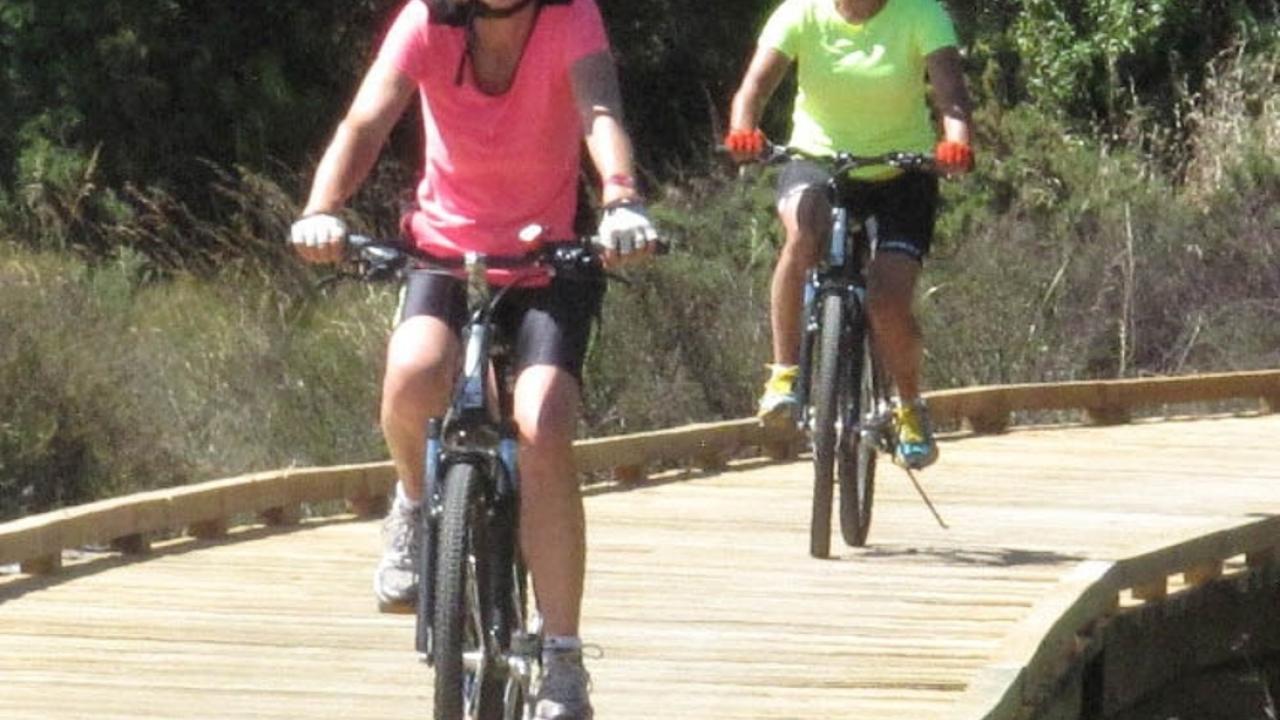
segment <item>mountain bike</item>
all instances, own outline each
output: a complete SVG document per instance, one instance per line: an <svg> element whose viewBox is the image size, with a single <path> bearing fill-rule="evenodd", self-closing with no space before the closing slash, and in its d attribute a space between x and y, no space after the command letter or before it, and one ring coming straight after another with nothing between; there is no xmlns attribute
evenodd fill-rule
<svg viewBox="0 0 1280 720"><path fill-rule="evenodd" d="M891 383L878 358L866 310L866 270L877 251L875 239L848 200L849 172L869 166L889 166L908 172L932 172L932 158L919 153L893 152L875 156L855 156L847 153L818 157L784 146L769 144L760 160L772 164L800 158L823 165L832 175L824 188L832 210L827 247L805 281L799 371L795 387L800 413L797 422L810 439L814 466L814 486L810 525L810 555L816 558L829 558L834 485L839 484L839 512L841 535L847 546L864 546L871 523L877 451L892 455L898 439L891 404Z"/></svg>
<svg viewBox="0 0 1280 720"><path fill-rule="evenodd" d="M472 254L461 260L435 258L394 243L353 236L348 239L349 254L365 279L396 279L408 271L433 272L466 277L468 317L462 331L463 357L446 415L429 421L425 454L425 481L418 569L419 587L415 633L415 648L435 671L434 716L438 720L485 720L533 717L533 682L541 662L540 619L528 610L528 575L518 543L520 480L515 423L512 419L510 339L502 336L492 318L509 290L530 276L548 270L556 277L579 282L605 282L605 275L588 239L546 244L520 258L488 258ZM492 289L486 279L486 269L500 267L516 272L510 284Z"/></svg>

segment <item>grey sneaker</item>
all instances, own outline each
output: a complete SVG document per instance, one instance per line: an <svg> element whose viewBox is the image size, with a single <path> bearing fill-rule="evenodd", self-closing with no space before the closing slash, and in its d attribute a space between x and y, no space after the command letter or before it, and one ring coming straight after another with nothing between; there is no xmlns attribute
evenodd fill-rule
<svg viewBox="0 0 1280 720"><path fill-rule="evenodd" d="M544 671L537 696L535 715L536 720L593 720L593 710L589 698L589 675L583 666L581 650L557 650L544 654Z"/></svg>
<svg viewBox="0 0 1280 720"><path fill-rule="evenodd" d="M414 613L418 584L416 568L420 544L420 532L419 511L405 506L397 501L393 503L383 523L382 531L383 543L383 553L376 570L374 580L374 590L380 612L403 613Z"/></svg>

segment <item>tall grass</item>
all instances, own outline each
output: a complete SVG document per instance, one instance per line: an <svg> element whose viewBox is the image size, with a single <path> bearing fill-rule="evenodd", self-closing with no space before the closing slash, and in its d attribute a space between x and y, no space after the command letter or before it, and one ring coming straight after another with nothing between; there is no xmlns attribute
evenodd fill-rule
<svg viewBox="0 0 1280 720"><path fill-rule="evenodd" d="M0 517L9 517L121 492L275 467L371 460L385 455L376 423L378 380L394 298L391 289L344 283L319 291L318 274L287 255L283 240L302 182L287 172L283 185L243 169L206 168L222 214L217 220L195 217L158 189L98 187L91 162L0 203ZM926 373L929 387L1158 374L1280 366L1280 98L1275 51L1225 58L1202 97L1188 99L1183 119L1193 143L1161 148L1135 117L1134 140L1106 143L1070 133L1030 108L988 108L978 116L980 165L974 176L945 183L946 207L922 283L918 309L926 331ZM584 436L629 431L749 414L769 355L768 283L779 237L768 174L715 171L669 182L653 210L675 244L675 251L611 289L588 361ZM397 189L410 185L404 169L391 162L356 201L351 222L378 235L395 231Z"/></svg>
<svg viewBox="0 0 1280 720"><path fill-rule="evenodd" d="M266 275L234 267L206 279L183 274L160 282L139 282L136 257L127 254L109 263L90 264L64 255L22 252L6 247L0 261L0 405L6 409L0 425L0 515L14 515L117 492L294 464L333 464L381 457L382 447L376 424L376 366L380 361L381 331L396 302L389 289L343 288L331 294L296 297L281 292Z"/></svg>

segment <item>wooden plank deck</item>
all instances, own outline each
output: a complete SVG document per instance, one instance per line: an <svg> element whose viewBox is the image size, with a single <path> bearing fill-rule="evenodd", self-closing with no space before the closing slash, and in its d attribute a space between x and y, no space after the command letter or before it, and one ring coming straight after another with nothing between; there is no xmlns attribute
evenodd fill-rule
<svg viewBox="0 0 1280 720"><path fill-rule="evenodd" d="M598 718L931 718L944 714L1006 635L1059 580L1085 559L1119 559L1131 551L1280 513L1280 415L1142 422L1119 427L1018 429L1003 435L947 439L940 464L919 475L951 528L939 529L900 471L883 464L869 547L837 550L838 558L819 562L806 557L810 476L808 463L739 462L720 474L659 478L637 487L589 490L590 560L583 635L601 651L590 663ZM159 544L144 559L111 558L70 566L50 577L0 576L0 719L135 718L428 718L431 674L412 654L411 618L373 612L371 574L377 548L378 523L339 517L285 529L248 529L223 540Z"/></svg>

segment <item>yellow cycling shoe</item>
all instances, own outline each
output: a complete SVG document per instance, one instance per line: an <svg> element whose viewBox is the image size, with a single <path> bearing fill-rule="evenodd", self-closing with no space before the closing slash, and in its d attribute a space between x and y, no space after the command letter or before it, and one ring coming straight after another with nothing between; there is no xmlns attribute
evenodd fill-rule
<svg viewBox="0 0 1280 720"><path fill-rule="evenodd" d="M770 378L766 381L764 392L759 401L757 417L766 424L773 425L783 424L794 420L799 403L794 388L798 373L798 367L794 365L774 365L767 365L771 372Z"/></svg>
<svg viewBox="0 0 1280 720"><path fill-rule="evenodd" d="M894 414L898 437L894 454L894 463L909 469L918 470L932 464L937 460L939 453L933 434L932 426L924 400L918 397L916 400L898 404L894 409Z"/></svg>

